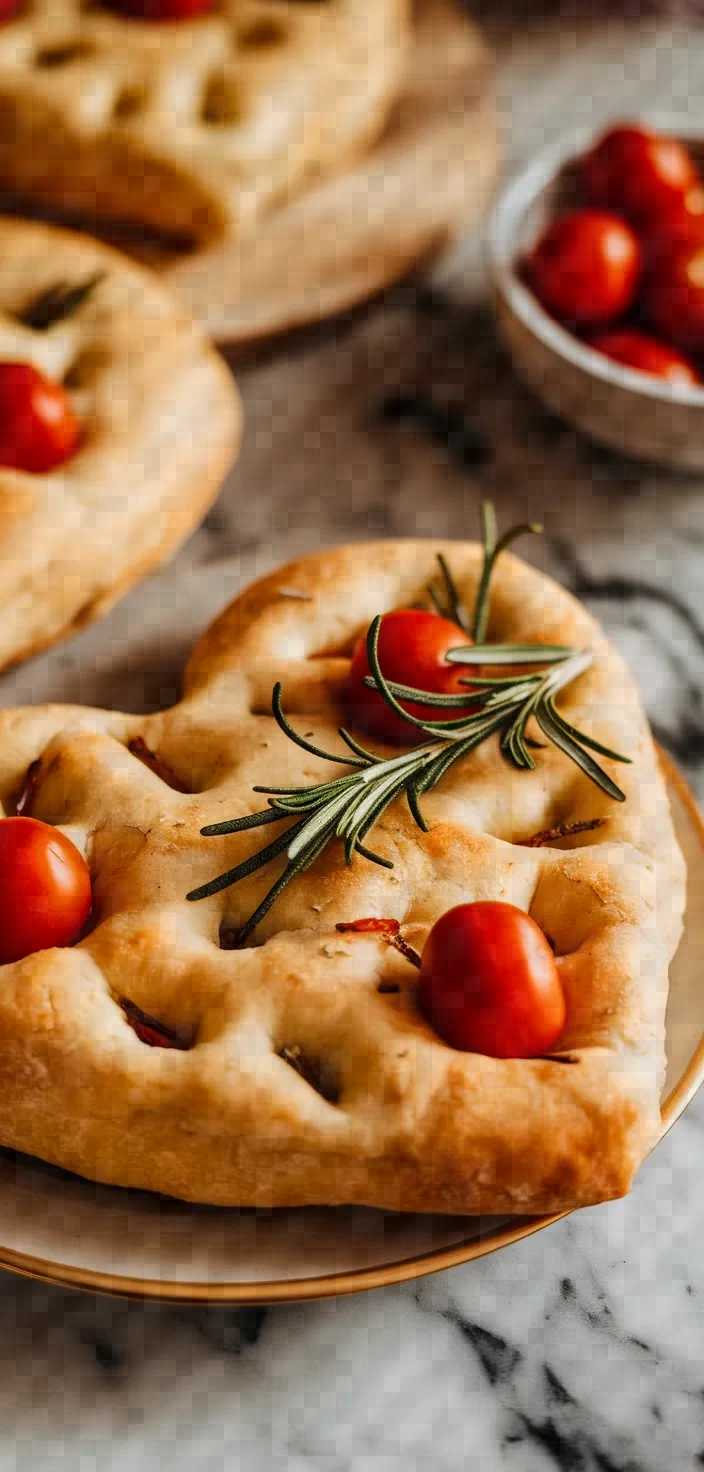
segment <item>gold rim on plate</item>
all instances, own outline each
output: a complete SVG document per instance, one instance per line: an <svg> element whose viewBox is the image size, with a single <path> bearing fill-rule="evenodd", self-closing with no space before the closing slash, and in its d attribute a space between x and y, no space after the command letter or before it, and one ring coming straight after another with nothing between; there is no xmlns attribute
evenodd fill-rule
<svg viewBox="0 0 704 1472"><path fill-rule="evenodd" d="M345 1295L399 1283L448 1269L489 1254L528 1237L571 1214L568 1210L551 1215L527 1218L490 1235L402 1259L371 1269L365 1268L300 1280L279 1280L270 1282L209 1284L139 1279L66 1266L0 1246L0 1269L52 1285L142 1301L194 1305L247 1305L305 1301ZM704 1033L684 1072L662 1105L662 1139L684 1111L704 1081ZM680 800L704 847L704 818L689 787L670 758L660 749L659 754L667 782Z"/></svg>

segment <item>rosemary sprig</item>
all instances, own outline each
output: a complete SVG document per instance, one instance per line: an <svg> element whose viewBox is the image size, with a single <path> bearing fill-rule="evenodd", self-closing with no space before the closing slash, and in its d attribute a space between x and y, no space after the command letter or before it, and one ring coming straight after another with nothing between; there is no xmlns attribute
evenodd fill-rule
<svg viewBox="0 0 704 1472"><path fill-rule="evenodd" d="M377 617L370 628L367 649L372 675L364 682L379 691L394 712L416 727L437 739L450 732L455 740L436 756L440 775L495 731L501 729L501 750L518 768L533 770L537 766L526 741L526 727L533 716L545 735L579 766L587 776L618 802L625 800L625 795L589 753L593 750L612 760L628 763L629 759L611 750L566 722L555 707L556 695L589 667L592 655L566 646L514 646L512 662L524 664L548 664L547 670L495 678L475 677L463 682L470 686L472 706L480 709L456 719L434 721L413 716L400 705L399 698L437 709L467 709L468 695L442 696L386 681L379 667L378 644L381 617ZM500 649L507 663L509 646L483 646L483 659L493 658L492 648ZM481 646L467 651L466 664L479 663ZM433 776L429 784L424 780L423 791L440 779ZM454 662L462 662L457 649Z"/></svg>
<svg viewBox="0 0 704 1472"><path fill-rule="evenodd" d="M20 316L19 320L23 325L36 331L45 331L62 321L69 319L83 306L104 278L105 272L99 272L78 285L60 280L36 297Z"/></svg>
<svg viewBox="0 0 704 1472"><path fill-rule="evenodd" d="M554 704L559 693L589 667L592 655L569 646L529 644L485 644L491 576L499 554L522 532L540 530L532 524L514 529L498 539L493 507L483 506L484 562L472 624L477 642L451 651L451 662L468 666L522 666L522 672L502 675L473 675L459 682L469 687L466 693L444 696L387 681L380 667L378 649L382 616L375 617L367 634L368 686L377 690L392 710L428 738L423 744L388 759L370 751L343 728L338 731L348 750L337 754L322 749L295 731L282 710L282 685L274 686L272 714L286 736L310 755L347 768L343 775L312 787L254 788L268 797L268 806L259 812L203 828L202 836L223 836L286 820L290 825L269 844L233 868L186 896L191 901L207 898L248 877L285 852L288 864L238 934L237 945L242 946L286 887L298 875L310 867L333 839L343 842L347 864L357 854L386 868L394 867L388 859L367 847L363 840L393 802L403 795L420 830L429 829L420 804L424 794L434 789L449 770L493 734L500 734L500 747L507 760L520 769L536 769L526 726L534 718L544 735L615 801L624 801L624 793L596 761L592 752L623 763L629 760L567 723ZM431 592L437 609L446 610L466 633L469 622L446 562L442 558L443 593ZM401 699L429 709L427 718L411 715L400 703ZM445 711L445 718L433 719L433 711Z"/></svg>

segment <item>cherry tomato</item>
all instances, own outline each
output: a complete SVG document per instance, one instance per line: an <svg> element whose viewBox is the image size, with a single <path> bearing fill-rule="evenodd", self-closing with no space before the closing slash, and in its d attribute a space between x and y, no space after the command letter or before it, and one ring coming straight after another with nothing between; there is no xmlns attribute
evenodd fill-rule
<svg viewBox="0 0 704 1472"><path fill-rule="evenodd" d="M640 237L643 255L642 288L646 291L648 283L653 281L662 267L667 271L674 251L687 246L704 245L704 188L697 188L671 208L665 211L642 228Z"/></svg>
<svg viewBox="0 0 704 1472"><path fill-rule="evenodd" d="M214 7L215 0L103 0L107 7L129 18L160 22L167 21L189 20L211 11Z"/></svg>
<svg viewBox="0 0 704 1472"><path fill-rule="evenodd" d="M698 187L642 227L640 236L645 255L646 265L651 266L656 262L658 255L666 255L675 243L704 239L704 187Z"/></svg>
<svg viewBox="0 0 704 1472"><path fill-rule="evenodd" d="M381 670L387 680L440 694L458 694L467 689L459 680L468 677L468 668L448 663L445 657L449 649L466 646L471 642L457 625L430 611L411 609L401 609L384 615L381 623L378 647ZM371 673L367 657L365 634L357 643L343 697L350 723L391 745L412 746L429 738L393 712L378 692L367 688L362 681ZM431 720L456 718L465 713L460 709L446 712L403 700L402 707L417 717ZM468 702L467 715L473 708Z"/></svg>
<svg viewBox="0 0 704 1472"><path fill-rule="evenodd" d="M704 235L674 241L668 249L664 241L658 253L653 253L643 281L642 302L645 313L659 335L680 347L693 352L704 351Z"/></svg>
<svg viewBox="0 0 704 1472"><path fill-rule="evenodd" d="M90 876L84 859L73 843L56 828L30 817L11 817L0 820L0 965L16 961L37 951L71 945L78 937L90 913L92 902Z"/></svg>
<svg viewBox="0 0 704 1472"><path fill-rule="evenodd" d="M50 472L71 458L78 448L81 436L79 423L68 397L62 386L49 380L30 364L0 361L0 466L38 474Z"/></svg>
<svg viewBox="0 0 704 1472"><path fill-rule="evenodd" d="M687 194L702 182L692 158L684 145L675 138L657 135L641 125L621 125L608 130L583 158L581 168L582 183L590 199L597 205L623 212L632 220L640 224L659 217L681 203Z"/></svg>
<svg viewBox="0 0 704 1472"><path fill-rule="evenodd" d="M623 330L604 333L590 340L590 347L629 368L648 374L671 383L698 384L702 381L696 368L684 355L672 348L640 332L631 330Z"/></svg>
<svg viewBox="0 0 704 1472"><path fill-rule="evenodd" d="M627 224L612 214L583 209L559 216L549 224L526 262L526 271L529 283L543 306L559 320L582 325L607 324L629 308L635 297L641 265L641 250L635 234Z"/></svg>
<svg viewBox="0 0 704 1472"><path fill-rule="evenodd" d="M551 1050L564 1028L566 1012L564 993L551 947L537 924L524 912L510 904L499 902L480 902L458 906L443 914L430 932L421 960L419 1000L422 1012L444 1041L458 1049L500 1058L519 1058L540 1055Z"/></svg>
<svg viewBox="0 0 704 1472"><path fill-rule="evenodd" d="M12 18L17 14L24 4L24 0L0 0L0 23L4 21Z"/></svg>

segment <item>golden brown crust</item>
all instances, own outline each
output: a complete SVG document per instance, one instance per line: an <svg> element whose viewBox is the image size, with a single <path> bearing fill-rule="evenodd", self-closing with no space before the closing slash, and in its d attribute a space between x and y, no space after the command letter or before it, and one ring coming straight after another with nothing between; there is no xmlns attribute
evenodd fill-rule
<svg viewBox="0 0 704 1472"><path fill-rule="evenodd" d="M199 328L186 319L151 274L91 239L40 225L5 219L0 222L0 359L26 360L67 386L83 425L83 442L76 456L51 475L31 475L0 468L0 667L36 652L99 616L140 577L164 560L193 530L216 495L240 438L240 409L232 377ZM40 333L23 326L18 317L35 297L59 281L78 284L104 273L93 294L73 317Z"/></svg>
<svg viewBox="0 0 704 1472"><path fill-rule="evenodd" d="M284 892L247 950L232 952L217 944L221 925L237 927L273 881L267 871L208 901L188 905L185 894L261 846L260 832L204 840L200 827L259 807L253 785L324 780L326 765L288 743L267 712L273 679L282 678L288 712L326 746L336 741L336 692L347 668L346 651L374 613L416 600L433 572L435 552L443 549L469 598L476 587L480 552L474 545L397 542L338 549L287 567L245 591L204 636L188 664L185 699L171 711L145 718L55 706L0 713L0 797L9 804L31 759L43 759L32 812L67 829L85 848L92 869L98 924L79 947L31 956L0 975L0 1141L100 1180L155 1189L191 1200L247 1205L359 1202L392 1209L459 1212L548 1212L622 1194L658 1131L668 965L680 933L685 878L653 746L630 675L585 610L547 578L505 554L494 582L492 637L570 641L593 652L593 666L561 698L566 716L635 759L617 772L628 801L617 806L551 746L539 752L536 772L515 773L488 742L425 799L431 832L422 836L400 804L375 829L375 847L395 862L387 871L356 857L350 869L334 848ZM530 911L554 941L569 1007L562 1049L573 1061L503 1061L457 1052L440 1042L414 1006L415 969L377 937L336 933L335 924L374 914L398 918L410 943L420 949L431 923L452 904L481 897L508 899ZM133 1032L118 1002L124 996L190 1044L185 1052L148 1048ZM552 846L525 847L525 839L562 821L596 818L605 824ZM137 735L159 756L161 776L127 749Z"/></svg>
<svg viewBox="0 0 704 1472"><path fill-rule="evenodd" d="M0 179L5 187L58 208L100 220L131 223L176 236L199 239L250 228L266 209L301 189L310 177L333 172L362 150L380 131L400 84L408 23L407 0L329 0L323 5L224 0L217 14L186 22L157 24L130 20L75 0L36 0L0 31Z"/></svg>

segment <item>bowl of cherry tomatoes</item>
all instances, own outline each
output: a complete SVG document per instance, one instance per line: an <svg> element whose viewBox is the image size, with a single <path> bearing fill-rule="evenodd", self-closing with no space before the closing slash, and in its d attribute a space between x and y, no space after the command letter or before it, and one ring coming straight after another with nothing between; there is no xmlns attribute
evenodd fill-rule
<svg viewBox="0 0 704 1472"><path fill-rule="evenodd" d="M519 374L550 409L594 439L631 456L692 469L704 469L704 140L671 121L615 123L595 136L580 135L541 154L510 183L497 204L489 230L489 266L499 324Z"/></svg>

